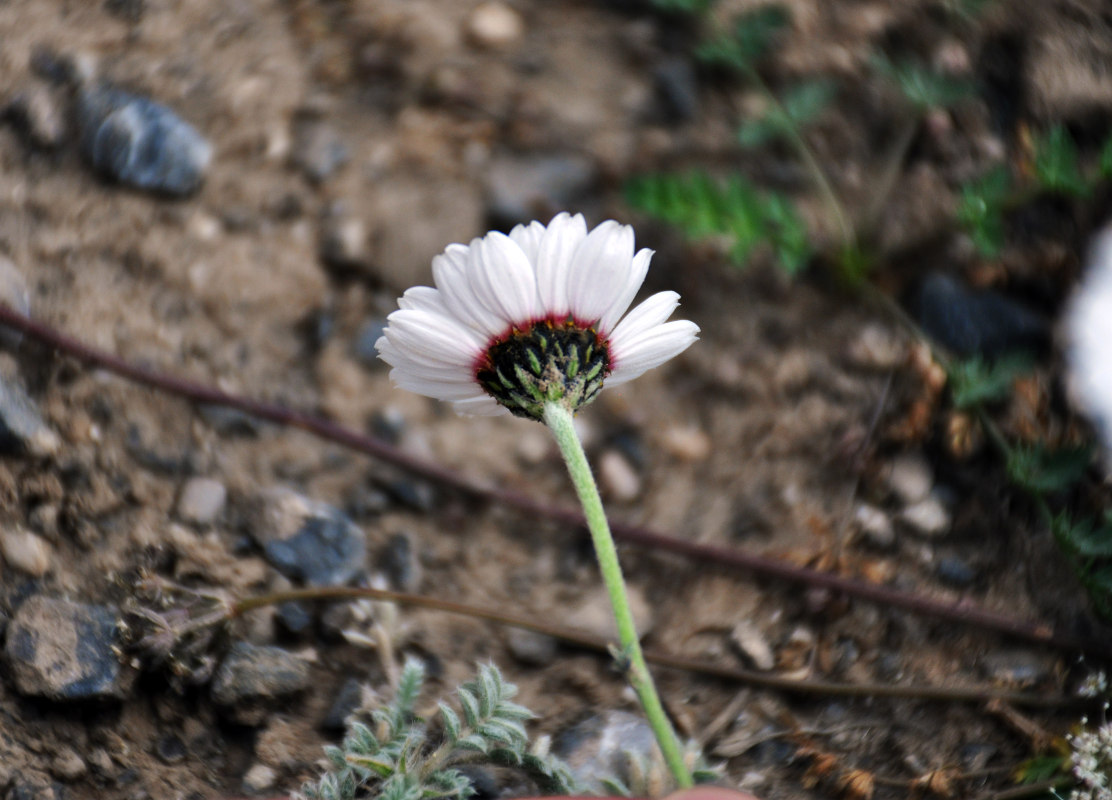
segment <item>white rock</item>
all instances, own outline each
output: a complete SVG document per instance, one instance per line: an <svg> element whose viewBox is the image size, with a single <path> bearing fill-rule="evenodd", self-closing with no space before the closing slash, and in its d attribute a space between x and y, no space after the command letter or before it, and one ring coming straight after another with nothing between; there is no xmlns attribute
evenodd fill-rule
<svg viewBox="0 0 1112 800"><path fill-rule="evenodd" d="M519 13L504 3L491 1L482 3L473 10L466 23L466 32L469 39L477 45L490 48L498 48L508 46L519 40L524 33L524 23Z"/></svg>
<svg viewBox="0 0 1112 800"><path fill-rule="evenodd" d="M851 362L860 367L879 370L888 370L897 367L907 359L907 346L891 330L877 324L870 324L861 329L855 340L850 343L848 352Z"/></svg>
<svg viewBox="0 0 1112 800"><path fill-rule="evenodd" d="M224 484L211 478L197 477L189 479L183 487L177 506L177 513L184 521L200 524L211 523L223 509L226 501L227 492Z"/></svg>
<svg viewBox="0 0 1112 800"><path fill-rule="evenodd" d="M14 526L0 531L0 549L6 562L14 568L34 577L42 577L50 570L52 561L52 549L48 542L31 532Z"/></svg>
<svg viewBox="0 0 1112 800"><path fill-rule="evenodd" d="M775 657L770 645L761 630L749 620L743 620L735 626L730 635L731 639L746 657L757 669L766 671L772 669L775 665Z"/></svg>
<svg viewBox="0 0 1112 800"><path fill-rule="evenodd" d="M256 763L248 770L243 779L243 787L246 792L254 794L264 792L270 790L275 784L277 780L277 774L274 769L264 764Z"/></svg>
<svg viewBox="0 0 1112 800"><path fill-rule="evenodd" d="M640 494L642 481L640 477L634 468L622 454L615 450L606 450L600 458L598 466L600 483L604 492L611 498L620 502L628 502L634 499Z"/></svg>
<svg viewBox="0 0 1112 800"><path fill-rule="evenodd" d="M687 462L697 462L704 461L711 453L713 444L709 436L702 430L693 426L672 426L665 429L661 435L661 444L665 451L677 459Z"/></svg>
<svg viewBox="0 0 1112 800"><path fill-rule="evenodd" d="M893 525L888 515L880 509L867 504L861 504L855 509L854 516L858 529L870 544L884 548L889 547L893 544L895 539Z"/></svg>
<svg viewBox="0 0 1112 800"><path fill-rule="evenodd" d="M951 524L951 515L940 499L932 495L921 501L909 506L902 511L899 516L900 521L916 532L929 537L941 536L949 531Z"/></svg>
<svg viewBox="0 0 1112 800"><path fill-rule="evenodd" d="M930 493L934 480L931 467L920 454L912 453L898 456L892 463L888 474L887 485L900 501L909 506L925 499Z"/></svg>

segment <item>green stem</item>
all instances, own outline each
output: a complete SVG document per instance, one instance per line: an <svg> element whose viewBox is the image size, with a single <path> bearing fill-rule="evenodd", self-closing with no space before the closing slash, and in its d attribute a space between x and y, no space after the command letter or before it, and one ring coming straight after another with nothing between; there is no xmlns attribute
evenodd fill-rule
<svg viewBox="0 0 1112 800"><path fill-rule="evenodd" d="M554 435L568 468L569 473L583 508L594 545L602 576L608 592L616 621L621 654L629 659L628 680L638 696L649 724L653 731L666 763L681 788L693 786L693 780L684 760L683 748L665 713L643 655L630 608L618 557L596 484L580 440L575 430L572 412L557 402L547 402L544 409L544 420Z"/></svg>

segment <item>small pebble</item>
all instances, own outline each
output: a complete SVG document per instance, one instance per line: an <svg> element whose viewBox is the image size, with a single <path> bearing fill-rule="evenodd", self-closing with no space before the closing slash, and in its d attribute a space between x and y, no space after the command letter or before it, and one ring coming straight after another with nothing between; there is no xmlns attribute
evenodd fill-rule
<svg viewBox="0 0 1112 800"><path fill-rule="evenodd" d="M52 774L61 780L69 782L73 782L84 776L88 770L87 764L71 746L63 745L56 754L52 760L50 769Z"/></svg>
<svg viewBox="0 0 1112 800"><path fill-rule="evenodd" d="M291 162L311 181L319 184L331 177L351 159L347 146L334 127L322 120L309 117L295 122Z"/></svg>
<svg viewBox="0 0 1112 800"><path fill-rule="evenodd" d="M30 300L30 295L25 278L21 270L8 258L0 255L0 302L8 306L13 310L25 316L29 316L31 311ZM0 326L0 347L11 350L18 348L23 338L23 332L4 326Z"/></svg>
<svg viewBox="0 0 1112 800"><path fill-rule="evenodd" d="M888 487L903 504L910 505L923 500L928 497L934 482L933 475L930 465L923 456L917 453L901 454L891 463L887 478Z"/></svg>
<svg viewBox="0 0 1112 800"><path fill-rule="evenodd" d="M522 38L525 27L521 15L514 9L502 2L493 1L481 3L473 10L466 21L466 34L471 42L481 47L494 49L509 46Z"/></svg>
<svg viewBox="0 0 1112 800"><path fill-rule="evenodd" d="M880 509L866 504L859 504L855 510L854 517L858 529L869 544L879 548L889 548L895 543L895 535L893 525L888 515Z"/></svg>
<svg viewBox="0 0 1112 800"><path fill-rule="evenodd" d="M642 483L640 476L626 458L616 450L606 450L600 457L598 463L599 482L604 493L613 500L620 502L628 502L637 498L641 491Z"/></svg>
<svg viewBox="0 0 1112 800"><path fill-rule="evenodd" d="M563 623L571 627L583 630L601 638L617 641L617 632L607 593L600 587L582 597L578 605L568 611ZM652 630L654 623L653 610L640 589L633 585L628 585L627 590L630 608L639 637L644 637Z"/></svg>
<svg viewBox="0 0 1112 800"><path fill-rule="evenodd" d="M180 518L188 522L204 525L213 522L223 509L226 501L227 491L223 483L210 478L196 477L186 482L182 489L177 506L177 512Z"/></svg>
<svg viewBox="0 0 1112 800"><path fill-rule="evenodd" d="M951 516L945 505L938 497L932 495L915 504L908 506L901 511L898 518L903 523L916 532L928 537L937 537L945 534L949 531L951 524Z"/></svg>
<svg viewBox="0 0 1112 800"><path fill-rule="evenodd" d="M706 460L712 452L713 444L710 437L702 430L693 426L670 426L661 433L661 445L668 454L683 462L694 463Z"/></svg>
<svg viewBox="0 0 1112 800"><path fill-rule="evenodd" d="M956 588L966 588L972 585L977 576L977 570L967 562L957 557L947 557L940 559L936 566L936 574L941 582Z"/></svg>
<svg viewBox="0 0 1112 800"><path fill-rule="evenodd" d="M48 457L57 453L61 446L61 438L45 424L35 403L20 385L11 378L0 377L0 452L17 455L26 454L37 457Z"/></svg>
<svg viewBox="0 0 1112 800"><path fill-rule="evenodd" d="M653 70L654 93L659 115L665 122L678 123L690 121L698 114L699 106L698 82L695 68L689 58L666 57Z"/></svg>
<svg viewBox="0 0 1112 800"><path fill-rule="evenodd" d="M904 363L908 355L907 348L903 341L887 328L877 324L867 324L858 334L848 347L848 354L850 362L862 368L878 370L891 370Z"/></svg>
<svg viewBox="0 0 1112 800"><path fill-rule="evenodd" d="M357 217L337 216L329 216L324 220L321 238L321 259L329 266L341 269L358 268L368 260L368 232L365 222Z"/></svg>
<svg viewBox="0 0 1112 800"><path fill-rule="evenodd" d="M48 542L30 531L17 527L6 527L0 531L0 550L7 564L27 574L37 578L44 576L50 570L53 558L52 549Z"/></svg>
<svg viewBox="0 0 1112 800"><path fill-rule="evenodd" d="M45 86L37 85L19 92L6 107L6 114L16 127L28 145L41 150L54 150L64 143L67 133L65 115L54 95Z"/></svg>
<svg viewBox="0 0 1112 800"><path fill-rule="evenodd" d="M345 731L347 718L361 706L363 698L363 687L359 680L353 677L348 677L337 694L327 714L321 723L321 728L326 731Z"/></svg>
<svg viewBox="0 0 1112 800"><path fill-rule="evenodd" d="M771 670L775 665L775 656L763 632L751 620L741 620L731 631L730 640L753 666L762 671Z"/></svg>
<svg viewBox="0 0 1112 800"><path fill-rule="evenodd" d="M520 461L526 466L535 466L543 462L551 451L551 438L541 433L531 431L522 434L516 441L515 450Z"/></svg>
<svg viewBox="0 0 1112 800"><path fill-rule="evenodd" d="M121 183L141 189L180 197L193 193L201 184L212 157L212 146L199 132L170 109L151 100L101 83L78 93L76 114L81 152L98 172Z"/></svg>
<svg viewBox="0 0 1112 800"><path fill-rule="evenodd" d="M185 745L181 738L174 734L168 734L160 738L156 744L155 751L160 760L166 764L172 764L177 763L183 760L187 754L187 750Z"/></svg>
<svg viewBox="0 0 1112 800"><path fill-rule="evenodd" d="M277 782L277 772L271 767L257 762L246 772L243 778L243 790L249 794L259 794L271 790Z"/></svg>
<svg viewBox="0 0 1112 800"><path fill-rule="evenodd" d="M533 631L516 628L511 628L507 631L505 639L507 647L513 657L523 664L534 666L544 666L550 664L556 656L558 648L558 642L552 637Z"/></svg>
<svg viewBox="0 0 1112 800"><path fill-rule="evenodd" d="M385 573L391 587L404 592L415 592L421 584L422 572L413 537L406 533L399 532L392 535L378 553L377 566Z"/></svg>
<svg viewBox="0 0 1112 800"><path fill-rule="evenodd" d="M1057 658L1052 654L1038 654L1027 650L1010 649L991 652L982 657L981 666L986 676L997 684L1015 688L1030 686L1040 683L1050 678L1055 673Z"/></svg>

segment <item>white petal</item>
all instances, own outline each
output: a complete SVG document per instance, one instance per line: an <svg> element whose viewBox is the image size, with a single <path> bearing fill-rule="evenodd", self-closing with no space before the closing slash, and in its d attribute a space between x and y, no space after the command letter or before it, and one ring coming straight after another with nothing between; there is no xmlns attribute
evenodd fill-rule
<svg viewBox="0 0 1112 800"><path fill-rule="evenodd" d="M409 288L397 302L400 309L415 309L419 308L428 310L445 311L442 299L438 290L434 288L425 286L418 286Z"/></svg>
<svg viewBox="0 0 1112 800"><path fill-rule="evenodd" d="M506 325L497 315L490 312L476 297L470 279L470 263L471 249L466 245L452 244L442 254L433 258L432 266L434 280L441 295L441 300L448 311L466 325L481 334L484 339L502 334Z"/></svg>
<svg viewBox="0 0 1112 800"><path fill-rule="evenodd" d="M620 359L627 344L637 339L641 334L666 321L679 304L680 295L673 291L665 291L654 294L635 307L613 330L608 339L612 358Z"/></svg>
<svg viewBox="0 0 1112 800"><path fill-rule="evenodd" d="M482 397L454 402L453 406L458 413L475 416L497 416L509 413L508 410L499 404L492 398L484 394Z"/></svg>
<svg viewBox="0 0 1112 800"><path fill-rule="evenodd" d="M481 388L475 382L461 383L418 377L396 368L390 374L391 380L400 388L437 399L447 401L458 401L476 398L481 395L485 396Z"/></svg>
<svg viewBox="0 0 1112 800"><path fill-rule="evenodd" d="M618 321L626 311L636 295L645 279L654 251L646 248L639 251L633 258L630 271L626 278L626 282L622 292L603 315L599 323L599 333L605 337L609 331L613 330Z"/></svg>
<svg viewBox="0 0 1112 800"><path fill-rule="evenodd" d="M507 236L498 232L493 232L472 244L471 253L470 276L476 297L483 306L501 318L505 327L524 324L536 318L538 314L536 279L532 266L519 246Z"/></svg>
<svg viewBox="0 0 1112 800"><path fill-rule="evenodd" d="M626 286L632 265L634 237L632 228L610 220L602 223L589 233L577 249L572 260L568 277L568 294L572 314L581 322L594 323L600 319L605 311L616 302Z"/></svg>
<svg viewBox="0 0 1112 800"><path fill-rule="evenodd" d="M568 291L571 264L576 250L587 236L586 222L581 214L573 215L563 212L552 219L546 230L535 259L538 294L541 307L546 314L558 318L566 315L571 311Z"/></svg>
<svg viewBox="0 0 1112 800"><path fill-rule="evenodd" d="M510 231L509 236L523 251L530 263L536 264L541 241L545 233L545 226L538 221L533 221L527 225L519 224Z"/></svg>
<svg viewBox="0 0 1112 800"><path fill-rule="evenodd" d="M613 372L605 380L605 385L615 386L633 380L648 370L657 367L685 350L696 340L700 329L691 321L679 320L655 326L625 342L621 357L614 357Z"/></svg>
<svg viewBox="0 0 1112 800"><path fill-rule="evenodd" d="M452 317L422 309L401 309L390 314L384 336L402 356L422 363L467 366L473 363L482 348L476 335Z"/></svg>

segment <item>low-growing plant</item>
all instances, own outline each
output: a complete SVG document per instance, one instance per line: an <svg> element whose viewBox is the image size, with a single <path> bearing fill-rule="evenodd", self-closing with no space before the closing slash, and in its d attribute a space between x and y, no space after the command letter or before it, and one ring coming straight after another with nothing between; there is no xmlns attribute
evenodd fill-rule
<svg viewBox="0 0 1112 800"><path fill-rule="evenodd" d="M449 703L439 702L440 743L431 742L427 723L416 714L416 704L424 684L425 670L419 661L411 659L403 666L393 700L371 713L370 724L352 719L342 745L325 747L328 765L317 781L305 784L295 798L314 800L352 800L361 792L382 800L421 800L425 798L467 798L476 793L469 776L460 768L475 764L518 767L545 793L575 794L584 791L565 764L548 754L530 750L524 723L534 717L530 710L512 701L518 690L491 664L479 666L478 677L457 688L458 713Z"/></svg>

